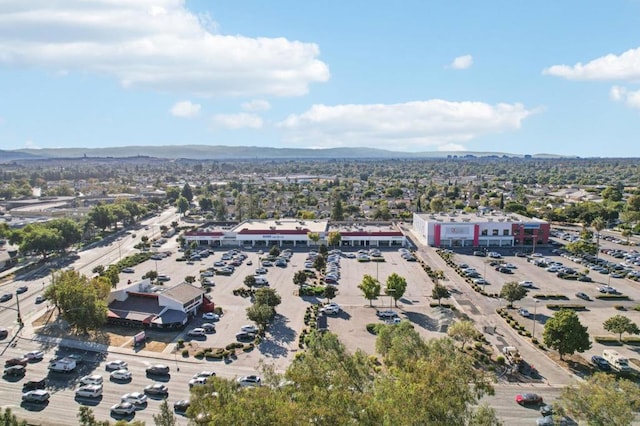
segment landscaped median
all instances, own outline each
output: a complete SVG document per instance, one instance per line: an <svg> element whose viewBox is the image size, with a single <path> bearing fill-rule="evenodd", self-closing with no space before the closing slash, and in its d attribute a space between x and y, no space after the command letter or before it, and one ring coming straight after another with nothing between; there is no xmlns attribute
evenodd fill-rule
<svg viewBox="0 0 640 426"><path fill-rule="evenodd" d="M519 335L526 337L531 338L532 343L539 347L539 348L546 351L546 347L536 338L532 338L532 334L513 316L511 314L507 308L502 307L495 310L508 324L512 328L517 331Z"/></svg>

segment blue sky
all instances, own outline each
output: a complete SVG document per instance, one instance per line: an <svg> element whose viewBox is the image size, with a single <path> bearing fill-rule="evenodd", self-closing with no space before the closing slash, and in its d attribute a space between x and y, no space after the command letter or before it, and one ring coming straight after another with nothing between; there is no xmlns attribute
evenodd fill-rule
<svg viewBox="0 0 640 426"><path fill-rule="evenodd" d="M616 157L640 157L637 138L640 128L640 40L635 29L640 28L640 0L601 2L560 1L470 1L258 0L3 0L0 4L0 149L195 144L322 148L360 146L406 151L469 151Z"/></svg>

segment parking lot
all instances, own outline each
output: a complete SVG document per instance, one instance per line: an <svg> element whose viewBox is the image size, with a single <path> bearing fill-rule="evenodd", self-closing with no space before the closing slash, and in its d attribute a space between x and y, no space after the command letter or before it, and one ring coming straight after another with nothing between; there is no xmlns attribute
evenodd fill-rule
<svg viewBox="0 0 640 426"><path fill-rule="evenodd" d="M535 334L541 341L544 323L557 311L547 308L548 304L571 304L584 305L586 309L577 312L582 324L588 327L588 331L593 336L614 336L603 328L603 322L612 316L620 314L628 317L637 324L640 324L640 312L632 309L640 304L640 284L627 278L617 278L613 275L590 270L586 275L591 282L564 279L557 276L557 272L547 271L547 267L537 266L532 262L543 259L548 262L556 262L574 270L578 273L584 273L588 269L581 259L571 256L563 256L562 251L547 246L536 250L535 258L529 252L527 257L517 257L515 249L494 249L503 255L499 260L488 257L475 256L471 253L454 253L455 264L465 264L474 269L488 282L485 288L488 293L499 293L502 286L507 282L531 281L528 296L514 304L517 308L525 308L530 316L519 318L519 322L533 333L534 320L537 326ZM620 294L628 296L629 300L603 300L596 297L603 294L598 288L609 285ZM592 340L592 348L583 355L587 359L596 354L601 355L606 346ZM619 352L630 358L639 358L634 346L624 345L619 347ZM497 261L513 266L510 274L497 271L490 263ZM601 249L614 248L620 250L628 250L633 248L612 243L602 240ZM621 260L605 253L599 253L599 257L618 264ZM552 299L534 298L535 295L561 295L567 298ZM589 296L589 301L578 297L576 293L583 293ZM621 309L614 308L619 305Z"/></svg>
<svg viewBox="0 0 640 426"><path fill-rule="evenodd" d="M380 321L376 314L376 309L394 309L400 318L412 321L425 337L444 335L439 330L451 321L451 314L429 306L433 284L418 262L410 262L403 259L397 249L381 250L385 262L360 262L356 259L346 257L346 250L340 257L340 277L337 284L338 294L333 300L343 309L336 315L328 315L328 329L337 334L350 350L361 349L374 354L375 336L367 332L365 324ZM315 248L295 249L286 267L266 267L266 274L261 275L282 298L282 303L276 308L277 314L275 321L268 329L267 337L256 352L262 357L271 359L279 368L284 369L290 361L290 356L298 350L298 336L304 327L305 308L311 304L325 303L325 299L312 296L299 297L297 293L298 287L292 282L295 272L303 270L309 253ZM247 257L231 275L217 275L207 278L214 282L209 295L216 305L222 308L224 315L215 324L216 332L192 339L186 336L187 331L208 321L199 317L191 322L185 330L182 337L202 347L223 347L236 340L236 335L242 326L251 323L246 317L246 309L251 303L249 299L234 295L232 290L244 287L245 276L255 274L257 268L261 267L261 258L267 255L257 249L243 250ZM168 286L177 284L190 275L200 278L200 273L222 259L222 255L232 248L216 248L213 254L191 264L175 261L176 257L182 255L171 240L158 250L163 251L173 251L172 255L161 260L150 260L136 267L134 276L139 277L149 270L156 270L171 279L163 285ZM396 305L392 298L384 294L384 282L394 272L407 279L407 289ZM370 304L357 287L366 273L378 279L383 286L382 295ZM255 365L257 354L252 353L239 362Z"/></svg>

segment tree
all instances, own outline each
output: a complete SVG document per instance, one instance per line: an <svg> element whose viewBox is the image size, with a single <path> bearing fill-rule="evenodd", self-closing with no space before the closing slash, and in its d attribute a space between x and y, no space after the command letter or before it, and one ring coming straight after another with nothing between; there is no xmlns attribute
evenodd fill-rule
<svg viewBox="0 0 640 426"><path fill-rule="evenodd" d="M243 280L244 285L250 288L254 287L256 284L256 279L254 275L247 275L246 277L245 275L244 282Z"/></svg>
<svg viewBox="0 0 640 426"><path fill-rule="evenodd" d="M281 302L281 298L278 294L276 290L271 288L261 288L256 291L254 297L254 304L261 304L269 306L273 308L277 307Z"/></svg>
<svg viewBox="0 0 640 426"><path fill-rule="evenodd" d="M634 383L625 379L617 379L613 376L602 373L597 373L583 381L571 386L565 387L562 391L559 398L559 404L566 412L577 420L585 421L587 424L599 426L616 425L624 426L633 424L636 412L640 409L640 388Z"/></svg>
<svg viewBox="0 0 640 426"><path fill-rule="evenodd" d="M60 219L55 219L45 224L49 229L54 229L59 231L64 241L64 246L67 247L76 243L80 242L82 236L80 227L78 223L74 220L66 218L62 218Z"/></svg>
<svg viewBox="0 0 640 426"><path fill-rule="evenodd" d="M306 237L316 245L320 239L320 237L319 233L315 232L308 232Z"/></svg>
<svg viewBox="0 0 640 426"><path fill-rule="evenodd" d="M88 278L74 270L69 271L60 271L52 273L52 285L47 288L44 294L46 298L54 303L63 319L67 321L70 325L86 332L89 329L94 329L99 327L106 322L107 314L107 307L106 298L103 298L104 292L100 292L98 287L91 284Z"/></svg>
<svg viewBox="0 0 640 426"><path fill-rule="evenodd" d="M176 206L179 212L183 215L186 213L189 208L189 202L185 197L181 196L176 200Z"/></svg>
<svg viewBox="0 0 640 426"><path fill-rule="evenodd" d="M62 250L65 246L64 240L60 231L53 228L47 228L38 224L36 225L26 226L22 232L22 240L19 246L21 253L27 253L34 252L40 254L46 259L50 252L58 250Z"/></svg>
<svg viewBox="0 0 640 426"><path fill-rule="evenodd" d="M432 298L437 299L438 303L438 305L441 305L441 299L444 298L446 299L450 297L450 293L447 287L444 286L438 283L437 282L432 290Z"/></svg>
<svg viewBox="0 0 640 426"><path fill-rule="evenodd" d="M640 330L637 325L633 322L627 317L622 315L616 315L606 320L603 324L604 329L610 332L619 334L619 340L622 340L622 333L635 334L640 334Z"/></svg>
<svg viewBox="0 0 640 426"><path fill-rule="evenodd" d="M596 233L597 242L596 243L596 252L595 254L597 259L599 253L600 239L600 231L601 231L605 228L605 224L604 220L600 217L598 217L592 221L591 226L595 229Z"/></svg>
<svg viewBox="0 0 640 426"><path fill-rule="evenodd" d="M144 279L148 278L149 279L152 281L153 281L158 278L158 274L156 270L150 270L146 272L142 277Z"/></svg>
<svg viewBox="0 0 640 426"><path fill-rule="evenodd" d="M280 255L280 250L278 246L277 245L273 245L270 249L269 251L269 255L274 256L276 257Z"/></svg>
<svg viewBox="0 0 640 426"><path fill-rule="evenodd" d="M0 410L0 424L3 426L27 426L27 422L24 420L20 420L12 413L11 408L8 407L4 409L4 411Z"/></svg>
<svg viewBox="0 0 640 426"><path fill-rule="evenodd" d="M92 273L96 274L101 275L104 273L105 269L104 265L97 265L92 269Z"/></svg>
<svg viewBox="0 0 640 426"><path fill-rule="evenodd" d="M185 183L180 193L180 195L186 199L190 204L193 199L193 192L189 184Z"/></svg>
<svg viewBox="0 0 640 426"><path fill-rule="evenodd" d="M160 413L153 415L153 420L156 426L176 426L177 422L176 416L174 414L172 409L170 409L169 405L165 397L160 405Z"/></svg>
<svg viewBox="0 0 640 426"><path fill-rule="evenodd" d="M319 271L323 270L326 266L326 261L324 256L323 255L319 255L315 257L313 265L315 270Z"/></svg>
<svg viewBox="0 0 640 426"><path fill-rule="evenodd" d="M543 334L543 340L545 345L558 351L561 361L565 354L572 354L575 352L583 352L591 348L591 344L587 328L581 324L577 315L574 311L566 309L562 309L546 322Z"/></svg>
<svg viewBox="0 0 640 426"><path fill-rule="evenodd" d="M274 319L275 315L275 310L273 307L263 304L259 304L255 303L246 309L247 318L257 324L263 329Z"/></svg>
<svg viewBox="0 0 640 426"><path fill-rule="evenodd" d="M334 221L340 221L344 220L344 213L342 203L340 199L338 198L333 205L333 206L331 214L331 220Z"/></svg>
<svg viewBox="0 0 640 426"><path fill-rule="evenodd" d="M184 277L184 281L189 284L193 284L196 280L196 277L192 275L191 275Z"/></svg>
<svg viewBox="0 0 640 426"><path fill-rule="evenodd" d="M471 341L475 339L479 334L473 323L465 320L456 322L448 327L447 334L453 339L462 342L462 346L461 349L464 350L466 343Z"/></svg>
<svg viewBox="0 0 640 426"><path fill-rule="evenodd" d="M381 286L378 280L367 274L365 274L361 282L358 287L363 293L364 297L370 302L370 306L372 306L372 300L377 299L380 294Z"/></svg>
<svg viewBox="0 0 640 426"><path fill-rule="evenodd" d="M294 274L293 279L293 283L296 285L301 285L305 283L307 279L307 275L305 271L299 270Z"/></svg>
<svg viewBox="0 0 640 426"><path fill-rule="evenodd" d="M431 199L430 204L429 204L431 212L437 213L438 212L442 212L444 209L444 203L442 199L440 198L435 198Z"/></svg>
<svg viewBox="0 0 640 426"><path fill-rule="evenodd" d="M327 244L330 246L334 246L334 247L339 245L341 241L341 233L338 231L330 231L327 236Z"/></svg>
<svg viewBox="0 0 640 426"><path fill-rule="evenodd" d="M337 294L337 287L329 284L325 286L323 293L323 297L324 297L329 300L334 299Z"/></svg>
<svg viewBox="0 0 640 426"><path fill-rule="evenodd" d="M401 276L396 273L392 273L386 280L385 294L390 295L394 299L394 303L397 308L397 301L403 296L405 292L407 287L407 283L405 278Z"/></svg>
<svg viewBox="0 0 640 426"><path fill-rule="evenodd" d="M504 299L508 302L508 307L513 307L513 302L523 299L527 293L527 289L519 284L518 282L506 282L503 286L500 292L500 297Z"/></svg>

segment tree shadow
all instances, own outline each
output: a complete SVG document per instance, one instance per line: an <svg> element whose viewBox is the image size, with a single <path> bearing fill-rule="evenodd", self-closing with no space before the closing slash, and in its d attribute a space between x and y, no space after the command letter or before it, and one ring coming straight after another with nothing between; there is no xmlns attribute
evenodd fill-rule
<svg viewBox="0 0 640 426"><path fill-rule="evenodd" d="M405 314L406 318L414 324L420 327L430 331L439 331L439 323L437 320L419 312L407 311L403 314Z"/></svg>
<svg viewBox="0 0 640 426"><path fill-rule="evenodd" d="M259 349L262 354L274 358L286 356L289 352L287 345L295 341L296 337L295 331L286 324L289 322L288 318L280 314L276 314L274 321L269 328L269 337L261 342L259 346Z"/></svg>

